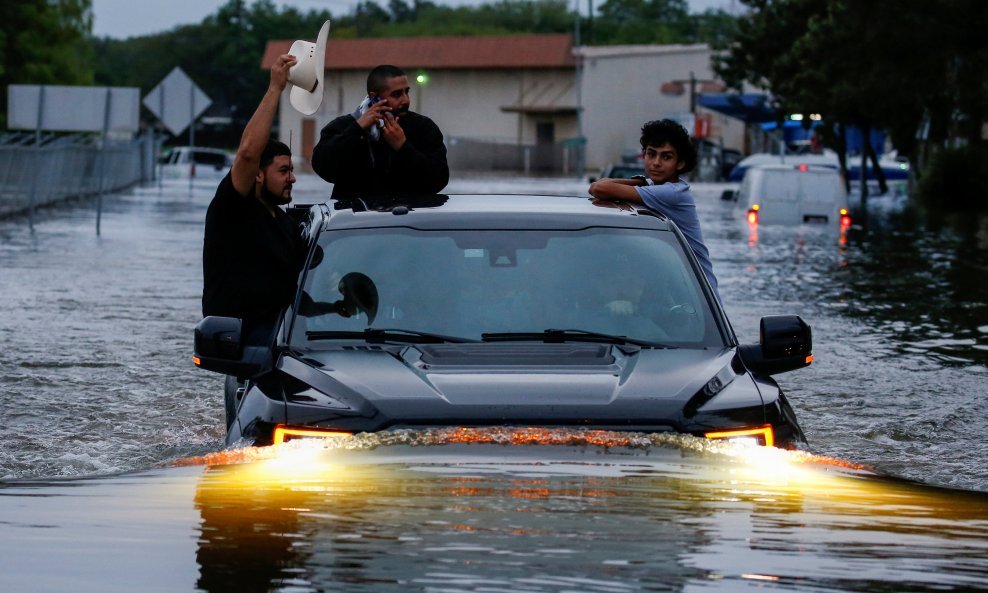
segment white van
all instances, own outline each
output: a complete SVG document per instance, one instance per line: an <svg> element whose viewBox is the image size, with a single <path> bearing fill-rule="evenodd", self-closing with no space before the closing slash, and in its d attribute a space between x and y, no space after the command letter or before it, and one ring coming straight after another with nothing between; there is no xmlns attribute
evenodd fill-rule
<svg viewBox="0 0 988 593"><path fill-rule="evenodd" d="M167 150L159 160L161 175L163 179L173 179L177 178L186 179L190 178L212 180L218 181L224 177L232 165L233 157L226 151L220 149L200 147L178 146Z"/></svg>
<svg viewBox="0 0 988 593"><path fill-rule="evenodd" d="M828 167L804 165L784 165L774 164L754 166L747 170L736 196L737 208L745 213L745 217L750 223L796 225L807 223L819 223L849 225L848 200L844 182L838 170Z"/></svg>

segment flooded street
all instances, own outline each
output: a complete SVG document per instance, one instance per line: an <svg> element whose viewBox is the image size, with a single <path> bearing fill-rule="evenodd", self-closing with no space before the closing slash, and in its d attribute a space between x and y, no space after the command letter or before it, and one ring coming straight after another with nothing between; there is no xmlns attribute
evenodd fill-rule
<svg viewBox="0 0 988 593"><path fill-rule="evenodd" d="M867 231L856 226L844 235L824 227L750 227L714 185L695 187L698 209L727 312L742 342L757 342L760 316L797 313L813 327L815 361L810 368L779 375L816 457L778 451L758 455L686 439L630 440L609 446L565 440L556 445L457 444L438 433L428 442L369 438L347 447L293 451L285 458L249 460L251 453L217 454L223 443L222 377L192 366L192 328L200 318L202 231L214 185L145 187L104 200L101 235L96 236L94 205L80 204L38 213L33 235L22 221L0 219L0 369L0 591L608 591L737 591L763 589L814 591L936 591L988 589L988 418L982 410L988 387L988 224L983 217L963 224L923 219L887 197L871 198ZM583 195L587 185L576 180L499 178L454 179L446 192L541 192ZM317 201L328 193L319 179L301 176L294 201Z"/></svg>
<svg viewBox="0 0 988 593"><path fill-rule="evenodd" d="M940 490L877 478L810 461L802 463L787 452L764 448L764 455L707 446L690 437L622 447L441 444L438 438L425 447L369 439L360 446L326 450L301 448L250 463L184 467L95 479L11 483L0 491L4 590L57 591L356 591L531 591L560 592L804 590L808 591L974 591L988 583L988 498L980 494Z"/></svg>

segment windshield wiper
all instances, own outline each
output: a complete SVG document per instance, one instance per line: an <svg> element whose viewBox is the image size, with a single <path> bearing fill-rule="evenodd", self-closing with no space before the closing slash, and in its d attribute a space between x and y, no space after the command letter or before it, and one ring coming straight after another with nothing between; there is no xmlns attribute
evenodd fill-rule
<svg viewBox="0 0 988 593"><path fill-rule="evenodd" d="M479 342L477 340L454 336L397 328L370 328L360 331L306 331L306 338L310 340L359 339L374 343L387 341L394 342L419 343L458 343Z"/></svg>
<svg viewBox="0 0 988 593"><path fill-rule="evenodd" d="M482 338L484 342L505 341L534 341L555 342L578 341L595 342L615 344L628 344L648 348L664 348L673 349L678 347L660 343L623 336L577 329L547 329L540 332L509 332L483 333Z"/></svg>

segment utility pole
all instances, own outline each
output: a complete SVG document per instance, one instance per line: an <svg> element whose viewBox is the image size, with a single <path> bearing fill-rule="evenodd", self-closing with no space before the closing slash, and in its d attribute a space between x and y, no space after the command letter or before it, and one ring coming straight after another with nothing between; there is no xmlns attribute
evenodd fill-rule
<svg viewBox="0 0 988 593"><path fill-rule="evenodd" d="M577 130L577 144L574 148L576 155L576 163L577 175L582 178L585 172L585 153L586 145L584 136L583 125L582 84L582 54L580 50L581 45L580 26L579 0L575 0L575 8L574 45L576 50L574 56L576 63L576 86Z"/></svg>

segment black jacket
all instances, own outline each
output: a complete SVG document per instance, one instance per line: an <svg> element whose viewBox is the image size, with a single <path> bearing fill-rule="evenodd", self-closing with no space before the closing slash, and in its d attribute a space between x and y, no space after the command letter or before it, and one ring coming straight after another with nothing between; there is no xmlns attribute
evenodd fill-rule
<svg viewBox="0 0 988 593"><path fill-rule="evenodd" d="M366 196L388 194L434 194L442 190L448 183L449 173L442 133L432 120L420 114L409 112L399 120L407 141L398 152L391 149L384 140L371 141L368 134L358 125L352 115L339 116L324 127L312 155L312 168L324 179L334 184L333 197Z"/></svg>

